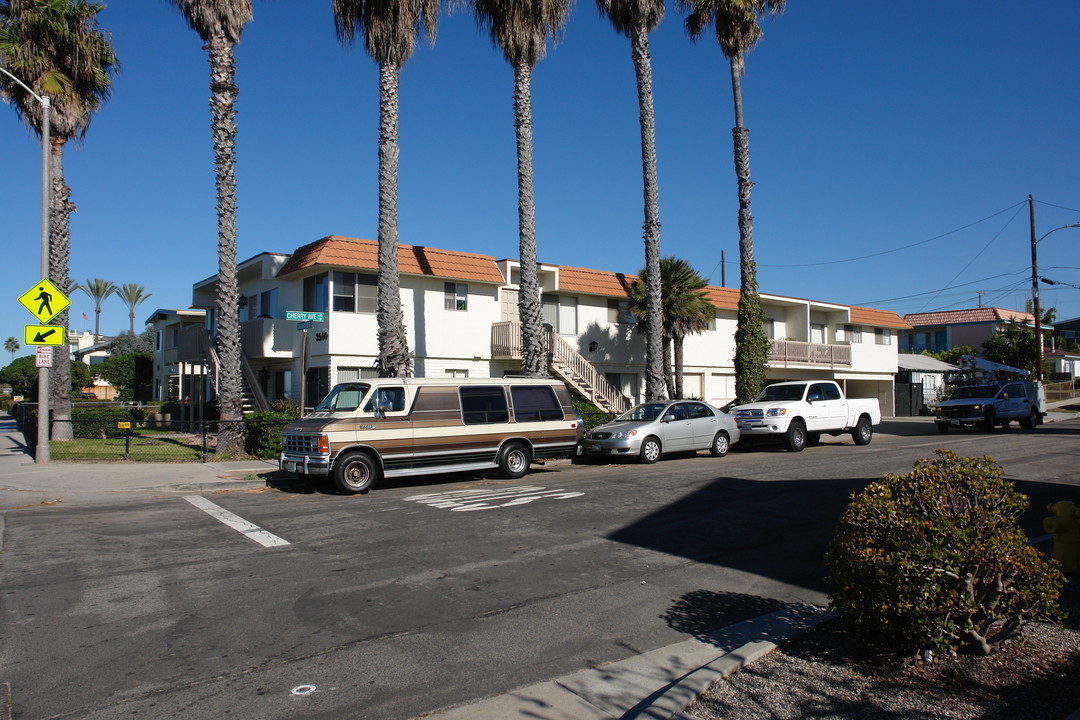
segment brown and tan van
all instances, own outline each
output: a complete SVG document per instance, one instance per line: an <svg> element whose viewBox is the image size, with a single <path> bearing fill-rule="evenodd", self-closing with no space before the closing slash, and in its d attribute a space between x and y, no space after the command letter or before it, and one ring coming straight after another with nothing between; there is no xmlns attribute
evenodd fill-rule
<svg viewBox="0 0 1080 720"><path fill-rule="evenodd" d="M349 382L336 385L311 415L285 426L279 468L302 476L330 475L337 489L347 494L367 492L381 478L475 470L497 469L505 479L525 476L533 459L573 456L583 427L566 387L559 380L515 378L461 379L385 378Z"/></svg>

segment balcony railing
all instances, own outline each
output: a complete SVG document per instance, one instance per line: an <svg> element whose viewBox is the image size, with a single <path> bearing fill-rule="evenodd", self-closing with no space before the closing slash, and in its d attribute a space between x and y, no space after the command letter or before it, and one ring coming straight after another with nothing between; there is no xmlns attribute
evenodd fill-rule
<svg viewBox="0 0 1080 720"><path fill-rule="evenodd" d="M845 367L851 367L851 345L822 344L785 340L772 340L769 355L769 361L777 363L802 363L834 367L840 366Z"/></svg>

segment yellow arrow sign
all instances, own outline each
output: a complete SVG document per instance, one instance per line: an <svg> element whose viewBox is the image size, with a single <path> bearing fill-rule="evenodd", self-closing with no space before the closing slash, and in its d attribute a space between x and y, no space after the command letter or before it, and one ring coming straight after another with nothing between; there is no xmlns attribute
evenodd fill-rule
<svg viewBox="0 0 1080 720"><path fill-rule="evenodd" d="M62 326L44 325L24 325L24 345L28 346L32 345L61 346L65 344L66 328Z"/></svg>
<svg viewBox="0 0 1080 720"><path fill-rule="evenodd" d="M18 299L21 304L42 323L47 323L71 305L70 301L58 287L46 278L33 286Z"/></svg>

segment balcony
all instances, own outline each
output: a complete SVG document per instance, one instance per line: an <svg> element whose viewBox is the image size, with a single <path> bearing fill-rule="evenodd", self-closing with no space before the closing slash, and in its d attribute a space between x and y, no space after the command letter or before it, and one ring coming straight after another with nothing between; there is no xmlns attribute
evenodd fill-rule
<svg viewBox="0 0 1080 720"><path fill-rule="evenodd" d="M851 366L851 346L813 343L785 340L770 340L769 362L782 365L795 364L806 364L830 368Z"/></svg>

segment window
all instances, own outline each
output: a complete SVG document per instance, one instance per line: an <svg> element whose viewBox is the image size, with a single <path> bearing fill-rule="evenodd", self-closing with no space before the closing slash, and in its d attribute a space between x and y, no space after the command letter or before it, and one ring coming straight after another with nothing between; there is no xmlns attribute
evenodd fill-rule
<svg viewBox="0 0 1080 720"><path fill-rule="evenodd" d="M891 330L880 328L875 328L875 343L879 345L892 345L892 334Z"/></svg>
<svg viewBox="0 0 1080 720"><path fill-rule="evenodd" d="M577 335L577 298L544 293L542 297L542 311L544 323L549 324L557 333L571 335Z"/></svg>
<svg viewBox="0 0 1080 720"><path fill-rule="evenodd" d="M337 383L351 382L362 379L369 379L378 378L378 370L373 367L338 366L337 371Z"/></svg>
<svg viewBox="0 0 1080 720"><path fill-rule="evenodd" d="M776 339L775 324L775 320L771 318L766 318L763 324L764 326L764 330L768 338L768 339L772 340Z"/></svg>
<svg viewBox="0 0 1080 720"><path fill-rule="evenodd" d="M507 400L502 388L497 386L476 386L474 387L462 387L459 391L461 402L463 422L467 425L501 423L509 421Z"/></svg>
<svg viewBox="0 0 1080 720"><path fill-rule="evenodd" d="M608 313L608 322L612 324L636 324L636 319L630 309L630 303L628 300L608 299L607 303Z"/></svg>
<svg viewBox="0 0 1080 720"><path fill-rule="evenodd" d="M466 369L448 369L445 371L447 377L461 379L469 377L469 371Z"/></svg>
<svg viewBox="0 0 1080 720"><path fill-rule="evenodd" d="M514 417L517 422L533 422L564 419L563 411L551 387L547 386L512 386L510 390L514 408Z"/></svg>
<svg viewBox="0 0 1080 720"><path fill-rule="evenodd" d="M326 272L304 279L303 288L303 310L306 312L325 312L328 308L328 276Z"/></svg>
<svg viewBox="0 0 1080 720"><path fill-rule="evenodd" d="M162 350L162 340L163 332L160 330L156 330L154 336L154 348L156 352Z"/></svg>
<svg viewBox="0 0 1080 720"><path fill-rule="evenodd" d="M250 296L241 296L242 305L245 309L246 313L246 320L252 320L257 318L259 314L259 295L254 295Z"/></svg>
<svg viewBox="0 0 1080 720"><path fill-rule="evenodd" d="M334 272L333 310L341 312L375 313L377 308L377 275L342 272Z"/></svg>
<svg viewBox="0 0 1080 720"><path fill-rule="evenodd" d="M713 412L706 406L702 404L694 403L689 405L691 419L706 418L710 418L715 417Z"/></svg>
<svg viewBox="0 0 1080 720"><path fill-rule="evenodd" d="M373 392L364 407L364 412L396 412L404 410L405 402L405 393L403 387L382 387Z"/></svg>
<svg viewBox="0 0 1080 720"><path fill-rule="evenodd" d="M261 293L259 305L260 309L260 317L276 318L278 316L277 295L278 291L276 287Z"/></svg>
<svg viewBox="0 0 1080 720"><path fill-rule="evenodd" d="M850 343L862 343L862 334L860 326L852 325L849 324L844 326L845 339Z"/></svg>
<svg viewBox="0 0 1080 720"><path fill-rule="evenodd" d="M807 399L816 401L835 400L841 399L841 395L838 387L830 383L818 383L811 385Z"/></svg>
<svg viewBox="0 0 1080 720"><path fill-rule="evenodd" d="M467 311L468 286L466 284L447 282L444 285L444 309L448 310L463 311Z"/></svg>

